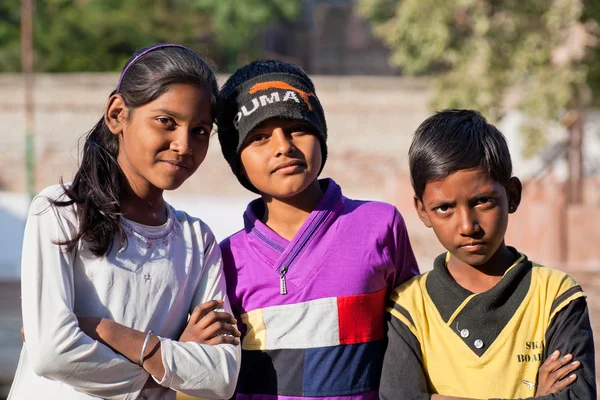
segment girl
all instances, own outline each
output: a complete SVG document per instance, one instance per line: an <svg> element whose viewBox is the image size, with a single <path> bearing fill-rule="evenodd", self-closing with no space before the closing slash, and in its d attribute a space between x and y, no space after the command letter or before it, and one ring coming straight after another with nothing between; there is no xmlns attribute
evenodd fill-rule
<svg viewBox="0 0 600 400"><path fill-rule="evenodd" d="M237 399L287 399L291 397L320 397L340 399L376 399L385 343L384 319L386 298L393 288L419 272L401 215L393 206L383 203L351 200L343 196L340 187L331 179L317 180L327 156L325 117L313 84L305 73L293 65L274 61L251 63L234 73L220 91L223 104L218 120L220 142L224 155L241 184L262 197L250 203L244 215L245 228L221 243L228 291L234 313L243 332L241 369L237 392Z"/></svg>
<svg viewBox="0 0 600 400"><path fill-rule="evenodd" d="M211 231L203 222L171 207L163 198L163 191L175 189L194 173L205 158L215 113L217 86L214 74L198 55L183 46L162 44L138 51L126 64L116 89L109 98L103 117L87 136L80 166L72 183L46 188L33 200L25 231L22 264L22 301L25 342L9 399L32 399L40 396L53 399L85 399L101 397L111 399L175 399L175 390L207 398L225 398L233 395L240 358L235 320L218 308L229 310L219 248Z"/></svg>

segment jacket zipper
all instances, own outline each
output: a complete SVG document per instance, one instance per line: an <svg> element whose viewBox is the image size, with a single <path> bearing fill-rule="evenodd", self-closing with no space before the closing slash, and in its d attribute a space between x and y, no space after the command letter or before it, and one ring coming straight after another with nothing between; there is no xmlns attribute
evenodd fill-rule
<svg viewBox="0 0 600 400"><path fill-rule="evenodd" d="M280 276L280 294L285 295L288 293L287 288L286 276L291 266L295 260L300 254L303 249L305 248L308 241L314 234L318 228L333 210L331 210L332 204L337 199L333 195L328 204L326 205L325 210L322 214L313 220L311 226L307 229L307 233L305 234L301 244L291 253L278 269Z"/></svg>

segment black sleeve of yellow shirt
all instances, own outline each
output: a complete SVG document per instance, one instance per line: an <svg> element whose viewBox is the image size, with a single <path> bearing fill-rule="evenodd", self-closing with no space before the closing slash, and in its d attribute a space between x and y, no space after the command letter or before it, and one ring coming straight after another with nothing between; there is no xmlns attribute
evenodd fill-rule
<svg viewBox="0 0 600 400"><path fill-rule="evenodd" d="M581 366L576 372L577 380L560 393L537 397L535 399L578 400L588 400L597 398L596 391L594 349L593 337L587 305L585 298L579 298L572 301L563 309L556 314L546 332L545 338L546 344L544 352L544 360L556 349L560 350L562 354L572 354L575 360L580 361ZM398 319L388 314L388 346L384 358L379 394L381 399L429 399L429 394L422 362L422 356L418 340L406 325Z"/></svg>
<svg viewBox="0 0 600 400"><path fill-rule="evenodd" d="M546 346L544 350L544 361L555 350L559 350L561 354L573 354L573 359L578 361L582 364L575 372L578 379L557 395L541 397L551 399L596 399L596 388L595 355L592 329L590 323L586 299L582 297L572 301L555 315L545 335Z"/></svg>
<svg viewBox="0 0 600 400"><path fill-rule="evenodd" d="M577 380L559 393L535 397L535 399L578 400L591 400L596 399L595 355L593 337L586 300L582 297L572 301L563 309L556 314L546 332L545 338L546 346L544 350L544 361L555 350L560 350L561 355L572 354L574 360L580 361L581 365L575 372Z"/></svg>
<svg viewBox="0 0 600 400"><path fill-rule="evenodd" d="M380 399L386 400L390 399L421 400L419 399L428 400L430 396L428 390L425 376L422 364L422 356L419 343L417 339L407 326L402 322L388 313L388 346L384 358L379 393Z"/></svg>

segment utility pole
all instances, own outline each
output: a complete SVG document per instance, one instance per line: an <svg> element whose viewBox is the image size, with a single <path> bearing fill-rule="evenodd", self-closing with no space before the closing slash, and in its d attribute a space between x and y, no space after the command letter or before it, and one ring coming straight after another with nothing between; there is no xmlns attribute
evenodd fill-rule
<svg viewBox="0 0 600 400"><path fill-rule="evenodd" d="M580 108L575 112L575 117L568 128L569 140L567 159L568 165L568 200L569 204L579 204L583 202L584 173L583 166L583 146L584 124L583 110Z"/></svg>
<svg viewBox="0 0 600 400"><path fill-rule="evenodd" d="M26 187L30 198L33 198L35 191L35 161L34 138L34 106L33 85L34 81L33 70L33 0L21 0L21 59L24 87L25 129L26 127L25 138L26 174Z"/></svg>

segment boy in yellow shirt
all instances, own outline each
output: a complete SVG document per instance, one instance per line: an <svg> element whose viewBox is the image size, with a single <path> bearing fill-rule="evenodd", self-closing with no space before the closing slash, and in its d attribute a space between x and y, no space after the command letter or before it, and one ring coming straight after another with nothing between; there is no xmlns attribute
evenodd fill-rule
<svg viewBox="0 0 600 400"><path fill-rule="evenodd" d="M417 213L425 226L433 229L438 239L447 251L435 260L433 270L404 283L393 292L387 309L390 315L388 335L389 342L384 361L380 389L381 399L478 398L522 398L538 396L555 399L596 399L596 392L593 338L585 295L580 286L565 273L535 264L504 241L509 215L516 211L521 199L522 184L512 173L511 157L504 136L478 112L467 110L446 110L429 117L416 131L408 154Z"/></svg>

